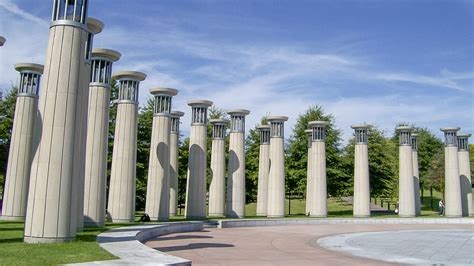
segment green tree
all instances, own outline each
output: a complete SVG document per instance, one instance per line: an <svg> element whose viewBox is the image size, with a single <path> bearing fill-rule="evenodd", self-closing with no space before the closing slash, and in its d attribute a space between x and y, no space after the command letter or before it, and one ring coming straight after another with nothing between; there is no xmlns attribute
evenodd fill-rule
<svg viewBox="0 0 474 266"><path fill-rule="evenodd" d="M309 127L308 122L318 120L328 121L326 137L326 157L327 167L328 189L328 194L332 196L339 196L347 193L349 188L350 174L347 169L346 163L341 153L340 147L341 139L341 131L335 127L335 120L333 116L325 113L322 107L318 106L310 106L306 112L299 116L293 130L293 132L289 139L287 147L286 158L287 191L293 194L304 194L306 186L307 148L308 150L307 135L305 131Z"/></svg>
<svg viewBox="0 0 474 266"><path fill-rule="evenodd" d="M17 92L17 88L12 87L10 91L6 93L2 101L0 101L0 187L0 195L3 199L3 192L4 182L5 182L4 178L6 174L6 169L8 160L8 156L14 117L16 100Z"/></svg>

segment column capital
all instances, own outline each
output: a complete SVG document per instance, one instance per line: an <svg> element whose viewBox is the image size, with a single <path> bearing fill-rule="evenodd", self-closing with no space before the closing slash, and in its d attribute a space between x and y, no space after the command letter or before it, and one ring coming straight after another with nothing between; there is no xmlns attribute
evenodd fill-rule
<svg viewBox="0 0 474 266"><path fill-rule="evenodd" d="M352 125L351 128L354 129L355 133L355 143L358 144L368 144L368 130L373 126L365 124L364 124L361 124L357 125Z"/></svg>
<svg viewBox="0 0 474 266"><path fill-rule="evenodd" d="M119 81L124 80L142 81L146 79L147 75L141 72L135 71L119 71L117 72L116 72L111 76L115 79Z"/></svg>
<svg viewBox="0 0 474 266"><path fill-rule="evenodd" d="M413 133L412 135L411 133L411 143L412 149L413 151L417 151L418 149L418 135L417 133Z"/></svg>
<svg viewBox="0 0 474 266"><path fill-rule="evenodd" d="M160 88L154 88L150 89L150 93L154 96L154 115L170 115L171 111L172 99L172 97L178 94L178 90L171 88L164 88L158 87Z"/></svg>
<svg viewBox="0 0 474 266"><path fill-rule="evenodd" d="M399 145L402 146L411 146L411 135L414 129L413 127L409 126L398 126L397 128L396 126L396 131L399 135Z"/></svg>
<svg viewBox="0 0 474 266"><path fill-rule="evenodd" d="M5 44L6 40L3 36L0 36L0 46L3 46Z"/></svg>
<svg viewBox="0 0 474 266"><path fill-rule="evenodd" d="M257 131L259 132L260 136L260 145L268 145L270 142L270 125L259 125L261 126L257 126Z"/></svg>
<svg viewBox="0 0 474 266"><path fill-rule="evenodd" d="M329 124L329 122L325 121L321 121L317 120L319 121L311 121L308 123L311 128L312 132L312 141L323 141L324 143L326 136L326 128Z"/></svg>
<svg viewBox="0 0 474 266"><path fill-rule="evenodd" d="M147 75L141 72L133 71L120 71L113 74L111 77L119 81L119 93L117 103L127 103L138 104L139 82L144 80Z"/></svg>
<svg viewBox="0 0 474 266"><path fill-rule="evenodd" d="M179 133L180 117L184 116L184 112L178 111L173 111L170 113L171 121L171 127L170 132L176 134L178 134Z"/></svg>
<svg viewBox="0 0 474 266"><path fill-rule="evenodd" d="M226 112L231 116L231 132L244 133L245 131L245 116L251 113L249 112L251 111L244 109L233 109Z"/></svg>
<svg viewBox="0 0 474 266"><path fill-rule="evenodd" d="M18 89L18 97L24 96L29 97L38 97L41 77L43 73L44 67L43 65L31 63L20 63L14 65L15 69L20 73L20 83Z"/></svg>
<svg viewBox="0 0 474 266"><path fill-rule="evenodd" d="M288 117L286 116L269 116L267 119L267 120L270 124L271 129L270 132L270 137L273 138L283 138L284 136L284 121L285 123L288 119Z"/></svg>
<svg viewBox="0 0 474 266"><path fill-rule="evenodd" d="M209 121L213 126L213 130L212 135L213 139L224 139L225 135L225 131L227 124L228 126L229 121L225 119L212 119Z"/></svg>
<svg viewBox="0 0 474 266"><path fill-rule="evenodd" d="M94 48L92 51L92 60L106 60L111 62L115 62L119 60L121 57L121 53L117 51L111 49L99 48Z"/></svg>
<svg viewBox="0 0 474 266"><path fill-rule="evenodd" d="M186 103L192 108L192 118L191 125L206 125L207 123L207 109L214 104L213 103L212 101L204 100L191 100Z"/></svg>
<svg viewBox="0 0 474 266"><path fill-rule="evenodd" d="M86 21L87 29L88 32L94 35L98 34L103 31L104 26L105 26L103 22L97 19L91 17L87 17Z"/></svg>
<svg viewBox="0 0 474 266"><path fill-rule="evenodd" d="M469 151L468 138L471 137L471 134L463 133L459 133L457 134L458 146L458 150L461 151Z"/></svg>
<svg viewBox="0 0 474 266"><path fill-rule="evenodd" d="M457 132L461 129L458 127L446 127L440 129L443 133L444 131L445 141L445 146L456 146L458 145L457 136Z"/></svg>

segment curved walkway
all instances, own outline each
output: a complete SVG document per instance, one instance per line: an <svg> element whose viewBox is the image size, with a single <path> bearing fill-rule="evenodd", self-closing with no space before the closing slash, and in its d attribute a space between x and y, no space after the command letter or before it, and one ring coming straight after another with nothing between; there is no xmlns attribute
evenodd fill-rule
<svg viewBox="0 0 474 266"><path fill-rule="evenodd" d="M442 230L417 230L393 231L345 234L325 237L318 240L317 243L326 248L335 251L362 257L397 263L424 264L435 264L439 265L450 264L454 264L461 265L474 263L474 229L469 230L463 229L444 229Z"/></svg>
<svg viewBox="0 0 474 266"><path fill-rule="evenodd" d="M404 224L320 224L318 225L297 225L211 229L205 231L173 234L147 241L146 245L157 250L192 261L193 265L329 265L354 264L363 265L388 265L393 263L354 256L350 254L337 252L322 247L316 242L321 238L329 235L345 233L376 231L401 230L454 229L472 230L472 224L463 225L449 224L414 224L410 225Z"/></svg>

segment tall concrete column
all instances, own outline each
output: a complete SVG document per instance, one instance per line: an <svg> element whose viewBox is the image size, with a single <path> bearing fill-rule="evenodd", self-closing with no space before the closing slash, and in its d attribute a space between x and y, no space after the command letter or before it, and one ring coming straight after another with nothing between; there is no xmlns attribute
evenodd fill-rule
<svg viewBox="0 0 474 266"><path fill-rule="evenodd" d="M415 212L416 216L420 216L421 214L421 200L420 183L419 174L418 153L418 135L414 133L411 136L412 156L413 174L415 205Z"/></svg>
<svg viewBox="0 0 474 266"><path fill-rule="evenodd" d="M371 127L368 125L353 125L351 128L355 130L355 134L354 169L354 187L353 210L353 217L370 217L370 184L369 171L368 148L368 129Z"/></svg>
<svg viewBox="0 0 474 266"><path fill-rule="evenodd" d="M284 116L269 116L267 119L270 124L270 147L269 149L270 167L268 179L268 188L267 211L267 217L284 217L285 213L284 211L285 201L285 173L284 150L284 122L288 120L288 117Z"/></svg>
<svg viewBox="0 0 474 266"><path fill-rule="evenodd" d="M140 81L142 81L147 77L144 73L132 71L122 71L114 74L113 78L119 82L119 92L117 102L117 110L114 139L108 201L108 211L113 223L133 222L135 219L136 178L137 133L138 99Z"/></svg>
<svg viewBox="0 0 474 266"><path fill-rule="evenodd" d="M311 150L312 156L311 160L312 166L311 165L312 175L311 177L312 181L312 188L310 191L310 197L312 201L310 204L310 210L309 212L311 217L327 217L327 188L326 165L326 154L325 147L326 127L329 122L323 121L312 121L308 123L312 130L312 146Z"/></svg>
<svg viewBox="0 0 474 266"><path fill-rule="evenodd" d="M76 205L74 209L77 211L73 214L76 221L77 232L82 231L84 224L84 195L85 173L85 156L86 148L87 126L88 105L89 97L89 85L91 81L91 61L93 41L94 36L102 31L104 24L100 21L96 19L88 17L86 20L87 30L86 48L85 55L85 60L80 71L80 80L81 84L77 100L76 111L76 121L75 125L76 137L74 140L73 177L73 185L72 198Z"/></svg>
<svg viewBox="0 0 474 266"><path fill-rule="evenodd" d="M256 128L260 135L259 159L258 178L257 202L256 213L257 216L266 216L267 214L268 183L268 177L270 165L269 155L270 149L270 125L262 125Z"/></svg>
<svg viewBox="0 0 474 266"><path fill-rule="evenodd" d="M226 217L233 218L245 218L245 116L249 114L250 110L241 109L229 110L228 113L231 117L231 122L229 138L229 152L228 175L227 184L226 207Z"/></svg>
<svg viewBox="0 0 474 266"><path fill-rule="evenodd" d="M78 122L77 106L81 103L81 95L84 88L84 78L83 73L86 57L85 53L88 31L86 26L87 10L87 0L54 0L53 5L53 14L51 23L44 75L44 87L39 99L38 116L35 120L35 130L33 144L34 157L31 168L29 192L24 234L24 241L30 243L46 243L72 241L76 234L77 214L77 203L73 197L75 188L74 175L74 165L75 141L81 134L75 129Z"/></svg>
<svg viewBox="0 0 474 266"><path fill-rule="evenodd" d="M312 192L311 194L312 180L312 163L311 165L312 159L312 155L311 151L312 145L312 129L306 129L305 132L307 136L308 141L307 146L307 162L306 193L305 214L305 215L309 215L311 207L310 206L311 202L312 202L311 198Z"/></svg>
<svg viewBox="0 0 474 266"><path fill-rule="evenodd" d="M109 122L109 112L111 85L112 64L120 58L121 54L117 51L106 49L94 49L92 53L92 71L91 82L89 85L89 95L86 146L85 150L84 199L84 224L88 226L104 226L105 222L106 202L107 164L108 144Z"/></svg>
<svg viewBox="0 0 474 266"><path fill-rule="evenodd" d="M170 142L171 118L170 120L172 101L172 97L177 95L178 91L170 88L156 88L149 91L154 97L154 112L150 150L149 168L148 173L147 188L145 212L150 216L151 220L156 221L168 221L169 217L170 179L169 180L170 170Z"/></svg>
<svg viewBox="0 0 474 266"><path fill-rule="evenodd" d="M228 121L224 119L211 119L210 122L212 125L213 130L212 134L213 138L212 141L211 164L211 168L212 178L211 183L209 189L209 216L224 216L225 206L225 175L226 171L225 152L225 134L226 128Z"/></svg>
<svg viewBox="0 0 474 266"><path fill-rule="evenodd" d="M474 212L472 192L471 171L470 164L469 149L468 138L471 137L471 134L465 134L461 133L457 134L458 144L458 154L459 170L461 189L462 216L474 216Z"/></svg>
<svg viewBox="0 0 474 266"><path fill-rule="evenodd" d="M6 39L2 36L0 36L0 47L4 45L6 41Z"/></svg>
<svg viewBox="0 0 474 266"><path fill-rule="evenodd" d="M189 154L186 192L185 217L189 219L206 219L206 181L207 159L207 109L213 104L211 101L203 100L192 100L187 102L192 109L192 120L190 132Z"/></svg>
<svg viewBox="0 0 474 266"><path fill-rule="evenodd" d="M169 208L170 212L170 216L177 216L178 198L178 186L179 166L178 162L179 154L179 131L180 119L185 113L178 111L171 111L171 119L170 142L170 206Z"/></svg>
<svg viewBox="0 0 474 266"><path fill-rule="evenodd" d="M461 185L460 176L459 166L458 155L458 147L457 132L461 128L453 127L451 128L441 128L441 131L443 131L445 136L445 150L444 148L445 156L445 215L448 217L462 217Z"/></svg>
<svg viewBox="0 0 474 266"><path fill-rule="evenodd" d="M26 213L28 191L32 157L32 144L34 129L34 124L38 107L38 96L41 76L44 68L42 65L27 63L15 64L15 69L20 72L20 83L18 87L12 133L8 159L8 164L5 179L5 184L2 207L2 220L24 220Z"/></svg>
<svg viewBox="0 0 474 266"><path fill-rule="evenodd" d="M409 126L400 126L395 129L399 134L399 211L398 215L401 217L413 217L416 215L415 206L415 197L413 177L413 163L412 159L411 136L413 128Z"/></svg>

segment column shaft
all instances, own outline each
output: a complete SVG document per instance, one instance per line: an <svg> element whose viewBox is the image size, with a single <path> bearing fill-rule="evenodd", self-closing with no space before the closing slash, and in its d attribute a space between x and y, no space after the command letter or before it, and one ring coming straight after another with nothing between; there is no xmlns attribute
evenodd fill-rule
<svg viewBox="0 0 474 266"><path fill-rule="evenodd" d="M312 180L313 178L312 185L313 189L312 190L310 216L313 217L323 217L327 216L327 188L326 167L326 163L325 142L321 141L313 141L311 150L312 154Z"/></svg>
<svg viewBox="0 0 474 266"><path fill-rule="evenodd" d="M261 144L259 150L259 161L258 184L257 199L256 216L267 216L267 209L268 187L268 179L270 163L269 159L270 145L268 144Z"/></svg>
<svg viewBox="0 0 474 266"><path fill-rule="evenodd" d="M170 216L177 216L178 196L178 177L179 173L178 172L179 168L178 164L179 148L179 132L171 132L170 137L170 208Z"/></svg>
<svg viewBox="0 0 474 266"><path fill-rule="evenodd" d="M415 208L415 212L416 216L420 216L421 214L421 204L420 183L419 175L418 158L418 153L416 150L412 150L413 179L414 185L414 192Z"/></svg>
<svg viewBox="0 0 474 266"><path fill-rule="evenodd" d="M448 217L462 217L461 189L461 185L460 181L458 155L458 150L457 146L446 146L445 149L445 209L446 207L445 214Z"/></svg>
<svg viewBox="0 0 474 266"><path fill-rule="evenodd" d="M109 114L110 86L91 86L89 94L88 116L86 150L85 175L84 202L84 223L88 226L104 226L105 222L106 202L107 157L108 149Z"/></svg>
<svg viewBox="0 0 474 266"><path fill-rule="evenodd" d="M145 212L150 216L151 220L165 221L169 220L169 196L170 186L169 182L170 164L170 155L169 151L170 135L170 117L167 115L155 115L153 119L153 124L151 141L147 188Z"/></svg>
<svg viewBox="0 0 474 266"><path fill-rule="evenodd" d="M284 157L284 138L276 138L272 137L270 140L270 167L268 179L268 184L267 217L284 217L285 193L285 180Z"/></svg>
<svg viewBox="0 0 474 266"><path fill-rule="evenodd" d="M414 217L416 213L415 212L415 198L413 176L413 172L412 151L411 146L405 145L401 145L399 148L399 217Z"/></svg>
<svg viewBox="0 0 474 266"><path fill-rule="evenodd" d="M133 222L135 218L136 173L137 134L137 105L132 103L119 103L117 107L116 128L115 127L114 143L111 172L110 184L108 202L108 210L113 222L117 223L128 222Z"/></svg>
<svg viewBox="0 0 474 266"><path fill-rule="evenodd" d="M192 125L190 131L190 135L189 154L186 197L186 205L185 214L186 218L195 219L206 219L206 175L207 161L206 157L207 151L207 125L196 124L198 125Z"/></svg>
<svg viewBox="0 0 474 266"><path fill-rule="evenodd" d="M470 165L469 151L465 150L459 150L458 153L459 172L460 178L461 187L462 203L462 216L474 216L474 212L472 192L471 170Z"/></svg>
<svg viewBox="0 0 474 266"><path fill-rule="evenodd" d="M359 143L355 145L354 185L353 213L353 217L370 217L370 187L369 172L368 149L368 145Z"/></svg>
<svg viewBox="0 0 474 266"><path fill-rule="evenodd" d="M5 178L5 185L3 198L2 215L1 220L17 220L21 221L25 219L32 157L32 142L33 138L35 117L38 106L38 100L36 97L18 96L16 102L15 109L15 113L8 159L7 172Z"/></svg>
<svg viewBox="0 0 474 266"><path fill-rule="evenodd" d="M226 209L226 217L237 218L245 218L245 162L244 139L244 132L230 132L229 151L229 160L228 173L227 186Z"/></svg>
<svg viewBox="0 0 474 266"><path fill-rule="evenodd" d="M307 160L307 170L306 199L305 210L305 214L309 214L311 209L312 195L313 197L312 188L313 184L312 171L312 167L313 155L311 151L311 146L309 146L307 150L308 157Z"/></svg>
<svg viewBox="0 0 474 266"><path fill-rule="evenodd" d="M225 139L213 139L212 143L211 166L212 179L209 190L209 216L224 216L225 204Z"/></svg>
<svg viewBox="0 0 474 266"><path fill-rule="evenodd" d="M72 199L73 189L74 141L80 134L75 129L75 124L79 123L76 112L81 88L81 69L83 69L86 34L86 30L76 27L59 25L51 28L50 32L43 90L39 102L39 117L35 121L35 129L33 147L35 153L31 168L30 185L24 236L25 242L61 242L73 240L76 234L76 222L74 213L78 212L76 204Z"/></svg>

